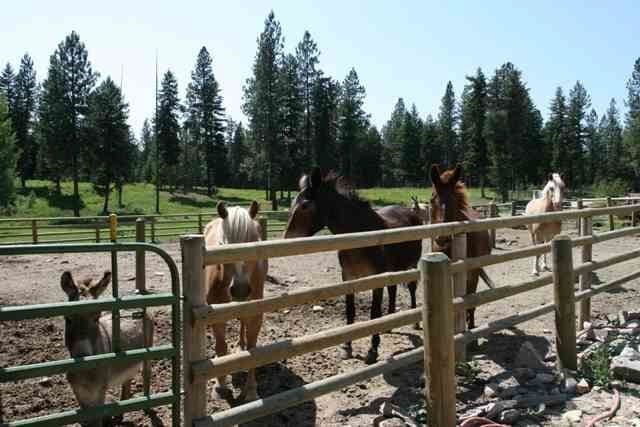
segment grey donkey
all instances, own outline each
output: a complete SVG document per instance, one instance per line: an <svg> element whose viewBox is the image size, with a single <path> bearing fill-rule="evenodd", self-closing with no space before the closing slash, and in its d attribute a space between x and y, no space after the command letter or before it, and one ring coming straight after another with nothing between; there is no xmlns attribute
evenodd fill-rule
<svg viewBox="0 0 640 427"><path fill-rule="evenodd" d="M121 401L131 398L131 386L134 376L139 372L142 362L106 364L93 369L68 372L67 377L79 404L83 408L95 407L105 403L107 389L111 386L122 385ZM103 315L100 311L65 316L65 344L72 358L77 358L112 352L112 321L110 313ZM144 319L121 319L120 345L122 350L150 347L153 345L153 319L147 315ZM111 280L111 272L107 271L100 280L86 279L77 283L68 270L61 275L61 286L70 301L78 301L84 299L97 299L107 288ZM94 420L88 425L95 426L102 426L105 420ZM143 324L147 329L147 343L144 339Z"/></svg>

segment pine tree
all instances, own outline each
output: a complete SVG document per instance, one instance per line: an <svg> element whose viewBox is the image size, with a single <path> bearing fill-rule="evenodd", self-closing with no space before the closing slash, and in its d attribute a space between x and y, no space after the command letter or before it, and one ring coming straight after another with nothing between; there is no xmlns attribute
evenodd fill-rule
<svg viewBox="0 0 640 427"><path fill-rule="evenodd" d="M569 95L568 107L566 124L567 128L567 153L570 159L567 163L567 168L565 173L567 181L575 188L581 188L584 183L583 168L584 149L585 143L584 139L585 135L585 120L587 112L591 105L591 99L581 82L577 81Z"/></svg>
<svg viewBox="0 0 640 427"><path fill-rule="evenodd" d="M603 168L602 168L605 152L602 147L600 137L598 125L599 120L596 110L592 109L586 118L585 135L585 143L586 165L585 172L586 184L592 184L603 177Z"/></svg>
<svg viewBox="0 0 640 427"><path fill-rule="evenodd" d="M485 120L486 119L487 85L485 77L481 69L479 68L474 76L466 76L468 83L463 90L460 123L460 138L465 148L463 155L462 163L466 172L465 174L469 182L479 183L481 187L481 197L485 197L485 189L488 160L487 146L484 134Z"/></svg>
<svg viewBox="0 0 640 427"><path fill-rule="evenodd" d="M630 157L630 165L633 171L634 179L634 190L640 190L640 57L635 62L632 74L627 83L627 97L625 104L628 109L625 118L624 144Z"/></svg>
<svg viewBox="0 0 640 427"><path fill-rule="evenodd" d="M251 131L256 145L260 150L264 162L262 166L264 171L264 184L268 199L275 198L275 192L279 185L278 180L282 166L281 159L282 145L280 139L281 133L279 80L281 73L279 66L279 62L283 54L283 38L280 24L275 18L272 10L265 21L264 29L257 39L258 47L253 66L253 75L247 82L244 88L244 99L243 110L249 119Z"/></svg>
<svg viewBox="0 0 640 427"><path fill-rule="evenodd" d="M33 61L29 55L25 54L21 60L19 71L15 78L15 100L14 127L16 138L16 143L20 154L18 159L17 168L23 190L26 186L26 180L33 177L36 168L37 154L37 148L34 136L36 105L36 101L38 97L38 88Z"/></svg>
<svg viewBox="0 0 640 427"><path fill-rule="evenodd" d="M421 145L423 133L423 124L415 105L413 104L411 110L405 113L403 131L404 135L403 140L403 145L401 155L401 164L404 174L404 185L417 186L421 181L423 175L424 177L424 163L421 154Z"/></svg>
<svg viewBox="0 0 640 427"><path fill-rule="evenodd" d="M222 184L221 180L226 177L225 162L225 147L224 143L225 117L223 102L218 83L215 78L212 68L212 59L206 48L202 47L198 55L195 67L191 74L192 80L187 89L187 120L185 124L190 134L184 144L188 144L192 141L199 146L205 160L207 195L213 194L215 183ZM197 150L191 150L185 146L185 164L191 172L199 170L195 165L199 164ZM190 177L185 184L185 190L191 189L195 177Z"/></svg>
<svg viewBox="0 0 640 427"><path fill-rule="evenodd" d="M404 174L402 163L402 155L405 144L405 136L404 127L407 113L405 104L403 98L399 98L395 105L389 121L384 126L382 130L383 138L383 156L382 163L383 183L388 186L393 185L399 185L402 181Z"/></svg>
<svg viewBox="0 0 640 427"><path fill-rule="evenodd" d="M340 168L343 175L356 178L355 162L357 155L358 144L366 130L366 115L363 109L363 105L365 94L365 89L360 83L356 70L352 68L349 72L342 85L341 96L339 108L338 129L338 141L340 156Z"/></svg>
<svg viewBox="0 0 640 427"><path fill-rule="evenodd" d="M6 99L4 93L0 93L0 207L7 207L12 204L15 196L15 190L14 185L17 154L17 149L15 145L15 140Z"/></svg>
<svg viewBox="0 0 640 427"><path fill-rule="evenodd" d="M247 172L243 170L242 166L243 160L250 156L249 148L247 145L245 132L242 124L240 121L233 129L233 137L229 149L229 158L230 170L234 171L232 178L232 183L234 186L243 187L248 184L249 178Z"/></svg>
<svg viewBox="0 0 640 427"><path fill-rule="evenodd" d="M152 183L155 176L155 144L152 129L148 119L145 119L140 134L140 142L142 146L141 159L139 163L140 165L140 170L138 173L139 178L143 181L148 183Z"/></svg>
<svg viewBox="0 0 640 427"><path fill-rule="evenodd" d="M312 38L309 31L305 31L303 38L298 45L296 49L296 60L298 72L298 76L299 92L302 98L302 102L304 110L303 124L302 129L303 153L301 169L306 171L310 165L310 159L317 156L313 151L313 92L317 82L322 74L317 68L320 52L315 41Z"/></svg>
<svg viewBox="0 0 640 427"><path fill-rule="evenodd" d="M561 173L565 173L569 168L567 164L571 161L568 155L568 142L567 119L567 111L566 100L561 87L557 87L554 98L551 103L549 118L545 126L545 137L552 151L552 169L557 172Z"/></svg>
<svg viewBox="0 0 640 427"><path fill-rule="evenodd" d="M117 183L121 186L129 175L129 171L132 167L132 152L130 144L129 127L127 123L128 115L128 107L123 98L121 91L109 76L96 89L88 99L88 109L87 120L88 130L92 140L91 165L94 172L93 179L94 186L98 194L104 195L103 214L109 213L109 197L112 190L112 185Z"/></svg>
<svg viewBox="0 0 640 427"><path fill-rule="evenodd" d="M6 63L5 67L0 75L0 95L4 96L5 100L9 113L9 117L13 120L11 114L15 101L15 86L16 84L15 79L16 77L13 68L10 63Z"/></svg>
<svg viewBox="0 0 640 427"><path fill-rule="evenodd" d="M458 159L458 140L456 130L458 119L456 112L456 107L455 96L452 83L449 81L446 87L445 93L442 99L438 120L440 128L439 133L440 140L439 143L443 150L444 157L442 163L448 167L457 165Z"/></svg>
<svg viewBox="0 0 640 427"><path fill-rule="evenodd" d="M178 83L173 73L169 69L163 77L158 98L159 105L158 109L157 140L160 155L161 169L162 173L161 178L161 183L169 186L172 192L176 187L178 178L178 162L181 152L179 136L180 130L179 118L180 108L180 104L178 96Z"/></svg>
<svg viewBox="0 0 640 427"><path fill-rule="evenodd" d="M622 179L626 179L626 163L623 155L622 132L622 127L620 123L619 112L617 108L616 101L612 98L606 113L602 118L599 131L602 139L602 144L606 151L606 176L607 180Z"/></svg>
<svg viewBox="0 0 640 427"><path fill-rule="evenodd" d="M56 140L52 143L64 144L64 147L59 147L59 151L63 153L64 166L69 170L73 181L74 209L74 216L80 216L79 175L80 169L80 156L85 150L86 141L82 141L81 134L82 121L81 114L86 113L87 101L98 77L97 73L93 72L86 47L80 40L79 36L74 30L58 47L51 59L53 65L59 69L55 76L57 80L55 84L60 85L62 100L53 104L60 110L55 113L61 115L61 124L65 127L60 130L66 133L66 138Z"/></svg>
<svg viewBox="0 0 640 427"><path fill-rule="evenodd" d="M375 126L370 126L362 143L362 146L360 152L360 163L365 166L361 170L360 187L373 187L379 185L382 175L381 170L382 142L382 138L379 132Z"/></svg>
<svg viewBox="0 0 640 427"><path fill-rule="evenodd" d="M422 150L421 158L422 158L425 166L423 173L422 182L426 185L430 185L430 165L440 163L443 156L441 148L439 144L439 125L433 118L431 115L427 115L423 127Z"/></svg>
<svg viewBox="0 0 640 427"><path fill-rule="evenodd" d="M281 161L282 165L280 181L288 190L297 188L298 179L303 172L309 169L311 163L308 157L308 145L306 145L300 130L305 119L305 108L303 95L300 91L301 87L298 72L299 67L295 55L283 55L281 61L279 82L280 86L280 103L281 141L284 146Z"/></svg>
<svg viewBox="0 0 640 427"><path fill-rule="evenodd" d="M338 152L337 147L338 117L337 113L339 100L340 88L340 84L329 77L321 77L316 82L313 88L312 97L312 114L313 132L312 136L313 152L313 163L324 170L338 169Z"/></svg>

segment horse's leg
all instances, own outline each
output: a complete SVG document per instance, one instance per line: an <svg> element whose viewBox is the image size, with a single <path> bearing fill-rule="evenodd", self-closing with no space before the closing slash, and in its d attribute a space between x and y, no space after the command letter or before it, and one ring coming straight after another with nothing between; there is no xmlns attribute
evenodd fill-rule
<svg viewBox="0 0 640 427"><path fill-rule="evenodd" d="M228 349L225 336L226 323L213 325L215 340L215 347L216 357L220 357L225 355L228 353ZM218 382L218 388L223 390L226 386L226 376L222 376L217 378Z"/></svg>
<svg viewBox="0 0 640 427"><path fill-rule="evenodd" d="M246 336L247 350L250 350L256 347L258 338L262 323L263 318L262 314L245 320L246 326ZM256 377L254 368L248 370L246 382L240 397L241 400L250 401L256 400L258 398Z"/></svg>
<svg viewBox="0 0 640 427"><path fill-rule="evenodd" d="M396 303L397 285L391 285L387 287L388 291L389 301L388 310L388 314L391 314L396 312Z"/></svg>
<svg viewBox="0 0 640 427"><path fill-rule="evenodd" d="M416 294L417 287L417 283L418 282L415 281L408 283L408 288L410 293L411 303L411 308L413 309L417 307ZM418 323L414 324L414 329L419 330L420 328L420 322L416 322Z"/></svg>
<svg viewBox="0 0 640 427"><path fill-rule="evenodd" d="M383 289L378 288L373 290L373 294L371 310L371 319L375 319L382 316L382 311ZM380 338L378 334L372 336L371 342L371 346L368 353L366 360L366 364L371 364L376 362L378 358L378 349L380 342Z"/></svg>
<svg viewBox="0 0 640 427"><path fill-rule="evenodd" d="M353 324L355 319L355 294L346 294L346 312L347 324ZM341 346L342 351L341 358L346 360L353 357L353 353L352 344L350 340ZM343 280L348 280L344 278L344 273L343 275Z"/></svg>
<svg viewBox="0 0 640 427"><path fill-rule="evenodd" d="M467 295L474 294L476 293L479 280L479 272L480 271L476 270L468 273L467 282ZM475 328L475 312L476 308L472 308L467 310L467 329L471 330ZM477 340L474 340L468 344L472 349L477 348Z"/></svg>
<svg viewBox="0 0 640 427"><path fill-rule="evenodd" d="M539 261L540 255L535 255L534 260L533 269L531 274L535 276L539 275ZM530 231L531 241L534 246L536 243L536 236L534 231L530 228L529 231Z"/></svg>

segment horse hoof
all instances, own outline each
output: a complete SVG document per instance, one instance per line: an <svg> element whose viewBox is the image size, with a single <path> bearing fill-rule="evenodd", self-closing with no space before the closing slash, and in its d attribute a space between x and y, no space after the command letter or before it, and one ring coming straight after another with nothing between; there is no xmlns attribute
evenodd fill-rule
<svg viewBox="0 0 640 427"><path fill-rule="evenodd" d="M532 276L536 277L540 275L539 274L537 271L532 271L531 273L531 277Z"/></svg>
<svg viewBox="0 0 640 427"><path fill-rule="evenodd" d="M413 329L416 330L420 330L422 329L420 323L417 323L413 325Z"/></svg>
<svg viewBox="0 0 640 427"><path fill-rule="evenodd" d="M366 364L372 364L377 362L378 358L378 352L373 350L369 350L367 357L365 361Z"/></svg>

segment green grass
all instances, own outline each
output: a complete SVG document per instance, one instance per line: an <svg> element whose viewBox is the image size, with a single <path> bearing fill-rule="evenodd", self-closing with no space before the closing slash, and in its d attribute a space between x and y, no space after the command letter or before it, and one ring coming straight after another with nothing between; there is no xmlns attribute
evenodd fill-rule
<svg viewBox="0 0 640 427"><path fill-rule="evenodd" d="M15 209L4 217L60 217L73 215L73 187L70 181L62 183L62 194L57 194L53 183L49 181L29 180L26 189L19 189ZM265 200L264 190L247 189L221 188L213 197L209 197L202 191L186 193L180 191L172 192L160 191L160 210L162 214L208 212L214 211L218 200L223 200L231 204L248 204L253 200L259 201L263 210L271 210L271 203ZM117 193L113 191L110 198L109 210L120 215L155 214L155 187L151 184L137 183L125 185L123 193L123 206L117 206ZM410 205L410 196L416 196L422 201L429 200L431 193L431 188L375 188L360 190L361 195L377 206L396 204ZM91 216L102 215L103 198L95 192L92 184L82 181L79 185L81 204L81 216ZM481 199L479 189L474 188L469 190L472 203L481 203L489 199ZM280 206L286 208L286 201L282 200ZM493 193L487 189L487 196L492 197Z"/></svg>

